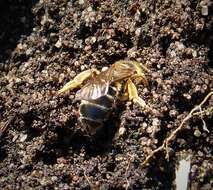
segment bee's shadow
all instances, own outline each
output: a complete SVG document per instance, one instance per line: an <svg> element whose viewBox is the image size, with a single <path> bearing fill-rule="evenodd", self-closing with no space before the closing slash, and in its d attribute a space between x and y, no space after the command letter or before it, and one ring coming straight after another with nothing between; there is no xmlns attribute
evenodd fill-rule
<svg viewBox="0 0 213 190"><path fill-rule="evenodd" d="M117 125L113 122L108 122L103 128L94 135L92 136L86 135L81 131L79 130L69 135L69 133L64 131L59 132L59 141L64 142L66 142L62 145L67 147L64 148L70 149L71 148L74 152L78 152L83 149L84 149L88 157L103 154L109 152L111 149L113 139L117 130Z"/></svg>
<svg viewBox="0 0 213 190"><path fill-rule="evenodd" d="M37 151L35 157L33 158L37 161L41 161L48 165L52 165L56 163L57 163L57 159L61 157L68 158L72 157L73 154L78 154L82 153L82 151L86 154L86 158L88 159L95 156L99 155L106 154L109 152L111 152L112 142L114 136L116 131L116 127L111 124L104 128L94 136L88 136L79 130L75 131L75 132L68 127L65 127L56 129L55 134L57 134L57 138L53 140L48 139L48 136L47 138L44 145L42 149Z"/></svg>

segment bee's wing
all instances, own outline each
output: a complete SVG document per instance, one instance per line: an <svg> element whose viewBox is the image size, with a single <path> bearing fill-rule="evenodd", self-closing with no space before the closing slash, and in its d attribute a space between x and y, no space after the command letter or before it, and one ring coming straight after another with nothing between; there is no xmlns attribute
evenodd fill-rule
<svg viewBox="0 0 213 190"><path fill-rule="evenodd" d="M79 90L76 95L76 99L85 100L93 100L105 95L108 93L109 86L109 82L108 81L100 80L95 78L92 80L88 81L88 83Z"/></svg>
<svg viewBox="0 0 213 190"><path fill-rule="evenodd" d="M109 70L103 71L98 75L90 79L85 86L82 87L81 90L78 91L77 94L76 98L78 99L91 100L96 99L107 94L109 89L109 85L114 82L127 78L135 74L136 74L135 68L135 64L126 64L126 62L124 61L119 61L115 63L108 69Z"/></svg>

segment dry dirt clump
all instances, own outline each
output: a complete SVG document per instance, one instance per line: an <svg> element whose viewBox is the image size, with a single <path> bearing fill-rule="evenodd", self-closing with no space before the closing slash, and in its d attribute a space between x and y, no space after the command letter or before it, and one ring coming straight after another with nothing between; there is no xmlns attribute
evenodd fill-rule
<svg viewBox="0 0 213 190"><path fill-rule="evenodd" d="M174 188L175 172L175 165L177 161L177 154L184 150L191 157L191 167L189 175L189 185L191 189L211 189L213 185L212 177L213 173L212 153L213 139L212 133L213 113L213 95L209 97L201 107L192 113L181 129L173 136L166 149L153 154L146 164L142 164L181 124L184 119L213 89L213 19L212 1L191 1L187 0L179 1L150 1L114 0L108 1L86 0L42 0L38 1L32 0L27 3L23 0L1 0L0 5L0 156L0 189L170 189ZM86 69L94 67L99 69L112 64L119 59L135 60L145 64L151 71L148 76L149 85L146 89L142 85L138 86L139 94L154 111L143 110L138 105L126 104L115 115L108 124L108 134L94 140L83 135L77 122L76 111L80 102L74 101L75 91L58 97L54 93L77 74ZM122 129L122 135L115 134L119 125Z"/></svg>

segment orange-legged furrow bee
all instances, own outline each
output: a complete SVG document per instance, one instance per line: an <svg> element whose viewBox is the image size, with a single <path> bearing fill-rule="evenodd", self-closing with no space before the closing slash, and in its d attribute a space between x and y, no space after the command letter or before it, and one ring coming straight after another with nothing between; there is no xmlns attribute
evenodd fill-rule
<svg viewBox="0 0 213 190"><path fill-rule="evenodd" d="M80 116L79 120L82 125L84 131L85 131L90 135L94 135L104 124L109 118L113 105L116 101L118 99L122 101L129 100L139 104L143 107L146 106L145 102L139 96L135 84L142 83L147 86L147 81L144 73L149 71L146 67L135 61L120 60L111 65L110 67L104 70L100 71L96 69L91 69L84 71L79 74L72 80L66 84L63 88L59 90L59 94L63 93L69 90L72 90L76 88L81 87L81 88L76 95L76 99L82 100L79 108Z"/></svg>

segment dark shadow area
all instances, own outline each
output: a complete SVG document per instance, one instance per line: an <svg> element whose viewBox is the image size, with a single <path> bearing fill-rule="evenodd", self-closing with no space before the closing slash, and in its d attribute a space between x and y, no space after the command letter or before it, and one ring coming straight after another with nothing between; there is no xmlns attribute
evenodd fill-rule
<svg viewBox="0 0 213 190"><path fill-rule="evenodd" d="M131 48L132 48L134 44L133 43L131 39L131 35L129 34L125 34L124 32L117 30L115 30L116 35L112 38L112 39L121 43L126 47Z"/></svg>
<svg viewBox="0 0 213 190"><path fill-rule="evenodd" d="M212 46L213 42L213 23L210 23L209 26L202 30L198 32L192 32L192 34L189 39L189 40L186 41L186 45L189 45L191 41L191 43L194 43L199 45L199 46L203 45L208 48L209 48L208 55L208 66L211 68L213 68L213 44Z"/></svg>
<svg viewBox="0 0 213 190"><path fill-rule="evenodd" d="M210 48L208 54L208 58L209 60L208 65L212 70L212 74L213 72L213 39L211 45L210 43ZM213 33L213 29L212 32ZM211 35L213 36L213 34ZM213 37L212 37L212 38L213 38Z"/></svg>
<svg viewBox="0 0 213 190"><path fill-rule="evenodd" d="M175 162L171 161L167 162L165 159L165 156L161 154L158 159L155 159L155 162L151 163L149 168L148 170L147 177L151 180L146 184L151 187L149 188L155 187L159 187L156 189L162 190L169 189L173 189L173 182L175 178Z"/></svg>
<svg viewBox="0 0 213 190"><path fill-rule="evenodd" d="M0 162L2 162L7 156L6 150L3 148L3 143L0 143Z"/></svg>
<svg viewBox="0 0 213 190"><path fill-rule="evenodd" d="M139 37L137 44L137 47L141 48L145 47L149 47L151 45L152 41L152 40L151 36L147 35L144 31Z"/></svg>
<svg viewBox="0 0 213 190"><path fill-rule="evenodd" d="M22 0L1 0L0 3L0 63L3 62L10 57L13 50L16 46L19 40L19 39L25 35L29 35L32 30L33 24L33 15L31 11L32 6L38 1L34 0L28 0L30 1Z"/></svg>
<svg viewBox="0 0 213 190"><path fill-rule="evenodd" d="M92 137L88 135L80 129L81 125L77 126L76 127L77 119L70 118L72 119L66 123L64 127L57 127L50 131L45 134L45 143L42 149L37 152L34 158L35 161L41 161L48 165L52 165L57 162L57 158L64 157L69 157L74 153L80 154L83 148L87 156L87 160L91 157L99 155L104 154L111 151L113 139L118 128L117 123L118 119L116 114L107 122L104 127L100 128Z"/></svg>
<svg viewBox="0 0 213 190"><path fill-rule="evenodd" d="M171 37L169 34L168 36L164 36L160 38L159 42L160 48L161 53L162 51L163 56L166 56L167 49L168 49L172 41Z"/></svg>

